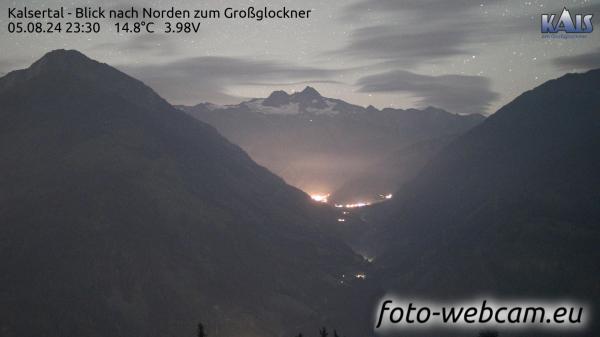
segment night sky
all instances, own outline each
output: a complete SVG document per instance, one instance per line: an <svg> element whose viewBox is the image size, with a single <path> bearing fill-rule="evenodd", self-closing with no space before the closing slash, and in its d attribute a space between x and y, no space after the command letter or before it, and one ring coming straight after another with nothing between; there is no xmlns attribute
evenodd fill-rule
<svg viewBox="0 0 600 337"><path fill-rule="evenodd" d="M491 113L523 92L565 73L600 67L600 1L556 1L388 0L218 1L142 1L138 0L98 1L3 1L0 5L0 74L27 66L50 50L62 48L79 50L91 57L110 64L142 80L174 104L193 104L206 101L217 103L235 103L250 97L263 97L275 90L295 91L311 85L327 96L366 106L408 108L434 105L456 113ZM275 9L284 6L294 9L313 9L309 20L203 20L199 34L165 35L160 34L118 35L111 20L103 21L103 33L96 35L49 34L17 35L7 33L7 8L12 7L94 6L101 3L105 8L116 8L149 6L164 10L173 5L180 8L219 9L269 6ZM559 15L565 5L572 14L594 14L595 31L582 39L543 39L540 30L540 15L546 13Z"/></svg>

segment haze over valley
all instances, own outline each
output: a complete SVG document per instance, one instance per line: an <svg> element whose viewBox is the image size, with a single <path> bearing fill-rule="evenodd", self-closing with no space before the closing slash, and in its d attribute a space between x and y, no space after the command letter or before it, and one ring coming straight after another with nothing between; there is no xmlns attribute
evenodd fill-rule
<svg viewBox="0 0 600 337"><path fill-rule="evenodd" d="M290 184L301 189L319 201L327 201L333 205L354 205L378 202L398 189L401 184L411 179L434 153L451 138L463 133L484 120L482 115L457 115L432 107L421 110L413 109L404 110L387 108L380 111L372 106L365 108L336 99L324 97L314 88L308 86L302 91L290 94L283 91L275 91L267 98L250 100L237 105L221 106L209 103L203 103L192 107L178 107L196 118L213 126L230 140L244 149L257 162L283 178Z"/></svg>

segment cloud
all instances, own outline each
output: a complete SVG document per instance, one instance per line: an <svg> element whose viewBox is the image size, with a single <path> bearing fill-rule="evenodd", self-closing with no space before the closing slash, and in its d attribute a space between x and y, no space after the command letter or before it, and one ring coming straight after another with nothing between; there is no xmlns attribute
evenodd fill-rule
<svg viewBox="0 0 600 337"><path fill-rule="evenodd" d="M592 4L591 2L583 6L577 7L579 6L568 6L568 8L571 12L572 14L576 13L587 14L593 14L596 19L596 15L600 15L600 3L598 3ZM557 13L561 13L563 7L559 7L553 12Z"/></svg>
<svg viewBox="0 0 600 337"><path fill-rule="evenodd" d="M492 102L498 98L498 94L490 90L490 80L484 77L476 76L454 75L431 76L418 74L402 70L388 72L364 77L357 82L360 87L359 92L403 92L408 93L418 98L421 106L437 106L453 112L464 114L479 113L485 113Z"/></svg>
<svg viewBox="0 0 600 337"><path fill-rule="evenodd" d="M557 67L561 69L572 70L586 70L600 68L600 47L590 52L571 56L565 56L557 57L551 60L553 64Z"/></svg>
<svg viewBox="0 0 600 337"><path fill-rule="evenodd" d="M103 50L112 51L116 50L127 53L151 53L159 55L172 55L178 48L172 36L168 36L164 34L144 34L142 35L137 35L125 41L117 42L108 42L97 45L92 49L97 50Z"/></svg>
<svg viewBox="0 0 600 337"><path fill-rule="evenodd" d="M245 82L239 83L240 85L261 86L277 87L288 86L306 85L323 84L346 84L340 81L334 80L305 80L303 81L299 81L287 82L283 81L269 82Z"/></svg>
<svg viewBox="0 0 600 337"><path fill-rule="evenodd" d="M483 1L479 0L455 0L451 1L443 0L405 0L401 1L395 0L363 0L346 7L343 12L343 18L346 20L354 19L359 16L364 15L365 12L394 13L399 12L412 12L409 14L421 17L434 18L436 19L444 16L449 13L456 13L468 11L473 8L480 7ZM487 3L492 4L499 3L506 0L492 0Z"/></svg>
<svg viewBox="0 0 600 337"><path fill-rule="evenodd" d="M350 21L357 27L352 31L345 46L331 53L358 58L369 58L379 62L383 61L385 65L406 69L440 62L453 57L463 55L477 55L484 53L491 43L495 44L521 38L525 35L536 36L539 32L540 16L543 10L538 6L499 0L484 1L478 0L458 0L454 1L438 0L362 0L344 7L342 17L344 21ZM572 7L573 11L588 13L597 11L600 5L591 5L583 7ZM562 10L561 6L556 8L557 14ZM547 7L555 7L551 5L543 8L544 12L548 11Z"/></svg>
<svg viewBox="0 0 600 337"><path fill-rule="evenodd" d="M455 55L464 54L470 52L464 46L468 40L468 31L464 29L442 29L430 31L423 31L416 33L405 33L401 27L390 25L382 25L361 28L354 31L347 45L334 53L360 58L374 58L380 60L393 60L397 65L412 66L419 63L432 62L438 59Z"/></svg>
<svg viewBox="0 0 600 337"><path fill-rule="evenodd" d="M171 102L179 104L193 104L203 101L209 101L219 103L230 103L239 102L240 98L227 93L227 88L234 85L280 81L284 79L289 81L314 80L322 80L333 76L340 71L335 70L300 66L273 61L251 60L229 57L193 57L162 64L128 65L119 66L118 68L131 75L144 81Z"/></svg>
<svg viewBox="0 0 600 337"><path fill-rule="evenodd" d="M370 58L403 68L436 62L452 56L480 53L472 45L481 42L487 42L490 34L495 35L494 39L506 37L506 31L499 29L498 25L505 26L510 29L514 24L501 22L490 26L490 19L481 15L488 9L507 0L487 1L483 10L481 0L459 0L453 1L431 0L363 0L345 7L342 17L344 21L365 22L367 25L353 30L346 46L333 52L335 54L359 58ZM370 22L379 22L375 26Z"/></svg>

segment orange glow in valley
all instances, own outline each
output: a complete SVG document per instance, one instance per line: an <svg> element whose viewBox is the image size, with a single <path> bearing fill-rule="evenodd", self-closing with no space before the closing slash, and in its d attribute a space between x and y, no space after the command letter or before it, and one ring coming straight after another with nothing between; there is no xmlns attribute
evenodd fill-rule
<svg viewBox="0 0 600 337"><path fill-rule="evenodd" d="M336 203L332 204L337 208L344 208L348 209L365 207L387 200L392 199L393 195L391 194L380 194L376 200L372 201L357 201L353 203L341 204ZM310 194L311 199L317 202L324 203L329 203L330 194L318 193Z"/></svg>
<svg viewBox="0 0 600 337"><path fill-rule="evenodd" d="M329 202L328 201L329 194L311 194L311 198L315 201L325 203Z"/></svg>
<svg viewBox="0 0 600 337"><path fill-rule="evenodd" d="M356 202L358 203L348 204L335 204L335 207L340 208L358 208L368 206L372 204L368 202Z"/></svg>

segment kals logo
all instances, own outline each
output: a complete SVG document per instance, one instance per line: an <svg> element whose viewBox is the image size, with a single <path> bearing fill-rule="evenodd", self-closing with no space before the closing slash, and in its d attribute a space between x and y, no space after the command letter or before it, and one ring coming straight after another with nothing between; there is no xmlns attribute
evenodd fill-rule
<svg viewBox="0 0 600 337"><path fill-rule="evenodd" d="M590 33L594 30L591 22L593 15L588 13L584 15L580 14L575 15L574 20L567 8L564 8L560 17L555 24L556 14L543 14L541 17L541 33L556 33L560 32L571 33Z"/></svg>

